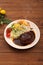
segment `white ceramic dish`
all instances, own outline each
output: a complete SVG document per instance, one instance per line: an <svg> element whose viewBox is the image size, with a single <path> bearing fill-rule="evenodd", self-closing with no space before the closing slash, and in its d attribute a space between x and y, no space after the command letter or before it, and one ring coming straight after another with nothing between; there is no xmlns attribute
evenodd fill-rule
<svg viewBox="0 0 43 65"><path fill-rule="evenodd" d="M34 23L28 20L23 19L23 21L24 20L30 23L31 28L33 28L33 30L34 30L36 35L35 39L32 43L25 46L21 46L17 45L16 44L11 41L13 40L10 40L10 39L6 37L6 32L7 28L9 28L13 23L17 23L18 21L22 20L22 19L19 19L20 20L16 20L7 25L7 26L4 31L4 37L7 43L14 48L19 49L27 49L32 47L36 45L40 38L40 31L37 25Z"/></svg>

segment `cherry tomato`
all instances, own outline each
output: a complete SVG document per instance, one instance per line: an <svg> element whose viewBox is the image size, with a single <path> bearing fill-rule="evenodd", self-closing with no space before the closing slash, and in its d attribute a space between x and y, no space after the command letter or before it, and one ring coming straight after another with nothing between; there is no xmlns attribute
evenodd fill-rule
<svg viewBox="0 0 43 65"><path fill-rule="evenodd" d="M9 27L6 31L6 36L9 37L10 37L10 33L12 29L10 28Z"/></svg>
<svg viewBox="0 0 43 65"><path fill-rule="evenodd" d="M10 33L12 29L10 28L9 28L5 31L8 33Z"/></svg>
<svg viewBox="0 0 43 65"><path fill-rule="evenodd" d="M10 37L10 33L7 33L6 36L9 37Z"/></svg>

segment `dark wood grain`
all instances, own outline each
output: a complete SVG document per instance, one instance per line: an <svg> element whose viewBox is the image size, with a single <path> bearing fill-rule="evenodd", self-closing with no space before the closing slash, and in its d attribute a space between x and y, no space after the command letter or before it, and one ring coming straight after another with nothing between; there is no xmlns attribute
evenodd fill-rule
<svg viewBox="0 0 43 65"><path fill-rule="evenodd" d="M41 65L42 64L43 65L43 53L2 53L4 54L0 53L0 59L1 57L0 62L0 64L6 65L4 64L9 65L9 64L12 65ZM3 58L3 59L2 60L2 58Z"/></svg>
<svg viewBox="0 0 43 65"><path fill-rule="evenodd" d="M1 8L6 10L6 14L8 18L12 20L12 21L18 19L27 19L34 22L35 23L36 23L39 28L41 33L40 32L40 36L41 34L40 39L37 45L30 49L26 50L18 50L13 48L8 45L4 38L4 30L7 25L5 24L1 26L0 24L0 65L43 65L43 0L0 0L0 6Z"/></svg>

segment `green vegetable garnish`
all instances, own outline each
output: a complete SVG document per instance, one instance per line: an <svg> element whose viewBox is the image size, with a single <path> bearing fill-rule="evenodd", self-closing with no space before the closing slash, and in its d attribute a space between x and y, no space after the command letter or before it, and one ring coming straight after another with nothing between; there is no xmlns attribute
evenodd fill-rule
<svg viewBox="0 0 43 65"><path fill-rule="evenodd" d="M13 20L8 19L5 13L6 11L5 10L1 10L0 15L0 22L1 26L3 24L8 24Z"/></svg>
<svg viewBox="0 0 43 65"><path fill-rule="evenodd" d="M2 19L3 23L8 24L12 21L8 19L3 19L3 21Z"/></svg>
<svg viewBox="0 0 43 65"><path fill-rule="evenodd" d="M0 24L8 24L12 21L6 18L5 20L5 18L1 18L0 20Z"/></svg>

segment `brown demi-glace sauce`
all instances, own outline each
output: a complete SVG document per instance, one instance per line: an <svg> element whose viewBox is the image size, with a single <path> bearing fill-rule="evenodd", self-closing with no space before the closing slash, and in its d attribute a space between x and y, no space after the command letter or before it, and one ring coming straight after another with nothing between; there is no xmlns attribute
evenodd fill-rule
<svg viewBox="0 0 43 65"><path fill-rule="evenodd" d="M29 44L33 42L35 39L35 33L32 31L28 31L30 32L26 32L22 34L16 39L14 39L14 43L20 46L24 46Z"/></svg>

